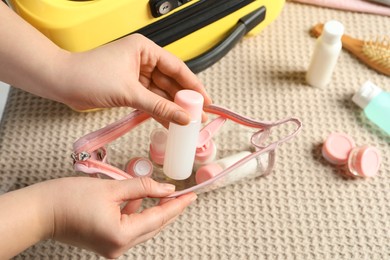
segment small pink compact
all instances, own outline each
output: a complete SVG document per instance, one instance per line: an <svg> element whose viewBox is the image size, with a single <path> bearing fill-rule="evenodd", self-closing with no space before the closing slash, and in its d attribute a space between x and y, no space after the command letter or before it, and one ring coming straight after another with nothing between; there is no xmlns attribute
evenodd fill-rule
<svg viewBox="0 0 390 260"><path fill-rule="evenodd" d="M374 147L368 146L367 145L363 146L355 147L355 144L351 137L345 134L341 133L331 133L326 140L323 145L322 150L323 157L328 161L333 164L338 165L347 165L348 168L346 172L347 175L355 177L371 177L376 175L379 170L381 159L379 150Z"/></svg>
<svg viewBox="0 0 390 260"><path fill-rule="evenodd" d="M348 157L350 152L355 146L354 142L348 135L341 133L333 133L328 136L322 147L322 153L324 158L331 163L337 165L345 165L348 161Z"/></svg>
<svg viewBox="0 0 390 260"><path fill-rule="evenodd" d="M350 153L348 163L348 168L350 173L354 176L367 177L371 177L376 175L379 170L381 159L380 153L375 147L365 146L360 146L362 147L357 147L353 149Z"/></svg>

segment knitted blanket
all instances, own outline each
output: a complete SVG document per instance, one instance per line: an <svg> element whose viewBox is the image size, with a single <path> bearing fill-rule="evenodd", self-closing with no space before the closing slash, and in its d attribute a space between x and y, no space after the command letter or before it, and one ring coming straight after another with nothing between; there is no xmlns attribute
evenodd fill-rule
<svg viewBox="0 0 390 260"><path fill-rule="evenodd" d="M347 34L360 39L368 39L374 35L383 35L390 32L390 19L385 16L346 12L288 2L279 18L257 36L243 40L217 64L199 74L215 103L252 118L273 121L291 116L300 118L304 125L300 135L277 149L275 167L270 175L245 181L206 193L200 194L198 200L187 209L180 218L154 238L129 250L121 259L390 259L389 229L390 225L390 137L368 120L351 100L352 96L367 79L390 92L390 79L370 69L343 49L330 85L321 89L311 87L305 84L305 72L308 66L315 41L308 32L312 25L332 19L340 20L345 26ZM81 136L117 120L132 111L128 108L109 109L88 113L78 113L61 104L40 98L12 88L0 130L0 192L2 193L49 179L75 175L70 157L73 142ZM342 176L343 169L335 167L324 160L321 154L321 146L325 138L332 132L343 132L352 136L358 145L368 144L379 148L383 158L378 176L367 179L353 179ZM97 254L52 241L45 241L34 246L19 255L15 259L98 259ZM238 131L229 131L230 135L222 135L217 138L218 158L247 148L250 140ZM150 121L136 130L132 140L133 154L146 154L149 133L156 125Z"/></svg>

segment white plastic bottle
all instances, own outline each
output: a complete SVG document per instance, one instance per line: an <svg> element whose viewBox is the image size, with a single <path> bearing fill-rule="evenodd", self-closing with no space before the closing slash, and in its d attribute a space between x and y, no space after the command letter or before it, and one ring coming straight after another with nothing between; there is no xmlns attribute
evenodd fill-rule
<svg viewBox="0 0 390 260"><path fill-rule="evenodd" d="M180 90L175 96L174 102L186 110L192 118L189 124L184 126L172 123L169 124L169 127L164 160L163 171L165 175L174 180L182 180L187 179L191 175L195 158L195 154L200 130L204 99L200 93L190 90Z"/></svg>
<svg viewBox="0 0 390 260"><path fill-rule="evenodd" d="M340 22L333 20L327 22L324 26L323 33L317 40L315 47L308 70L306 76L306 80L309 85L320 88L324 87L330 83L336 63L342 48L341 38L344 32L344 26Z"/></svg>
<svg viewBox="0 0 390 260"><path fill-rule="evenodd" d="M198 169L195 176L197 184L204 182L214 177L226 169L245 157L251 154L249 151L244 151L224 158L203 166ZM258 163L257 158L253 158L247 162L237 168L230 174L228 179L226 180L226 184L235 182L243 178L247 177L251 175L255 175L258 168ZM265 155L268 156L268 154Z"/></svg>

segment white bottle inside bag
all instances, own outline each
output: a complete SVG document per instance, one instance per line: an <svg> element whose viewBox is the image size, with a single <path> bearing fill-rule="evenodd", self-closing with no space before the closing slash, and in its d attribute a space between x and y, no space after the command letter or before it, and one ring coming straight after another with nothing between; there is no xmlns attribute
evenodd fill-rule
<svg viewBox="0 0 390 260"><path fill-rule="evenodd" d="M344 32L344 25L337 21L333 20L328 22L324 26L323 33L317 40L310 64L306 76L306 80L308 84L314 87L324 87L330 83L332 75L342 48L341 38Z"/></svg>
<svg viewBox="0 0 390 260"><path fill-rule="evenodd" d="M245 157L251 154L248 150L237 154L232 155L216 161L212 163L206 165L199 168L195 176L197 184L204 182L214 177L226 169ZM253 158L237 168L233 170L233 172L229 176L227 183L232 183L251 175L255 175L258 168L258 162L256 158Z"/></svg>
<svg viewBox="0 0 390 260"><path fill-rule="evenodd" d="M175 96L174 102L180 106L188 112L191 118L190 124L184 126L173 123L170 123L168 133L163 169L164 174L170 178L176 180L182 180L187 179L191 175L195 158L195 154L201 125L201 119L202 115L204 98L200 93L190 90L180 90Z"/></svg>

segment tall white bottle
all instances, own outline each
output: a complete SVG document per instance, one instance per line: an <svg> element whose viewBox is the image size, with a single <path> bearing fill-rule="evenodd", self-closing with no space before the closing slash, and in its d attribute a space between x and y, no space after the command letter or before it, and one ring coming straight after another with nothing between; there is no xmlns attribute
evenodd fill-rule
<svg viewBox="0 0 390 260"><path fill-rule="evenodd" d="M169 127L164 160L163 171L165 175L174 180L182 180L187 179L191 175L195 158L195 154L200 130L204 99L200 93L190 90L181 90L175 95L174 102L186 110L192 118L189 124L184 126L172 123L169 124Z"/></svg>
<svg viewBox="0 0 390 260"><path fill-rule="evenodd" d="M323 33L317 40L310 64L306 76L306 80L308 84L314 87L324 87L330 83L336 63L342 48L341 38L344 32L344 26L340 22L333 20L327 22L324 26Z"/></svg>

